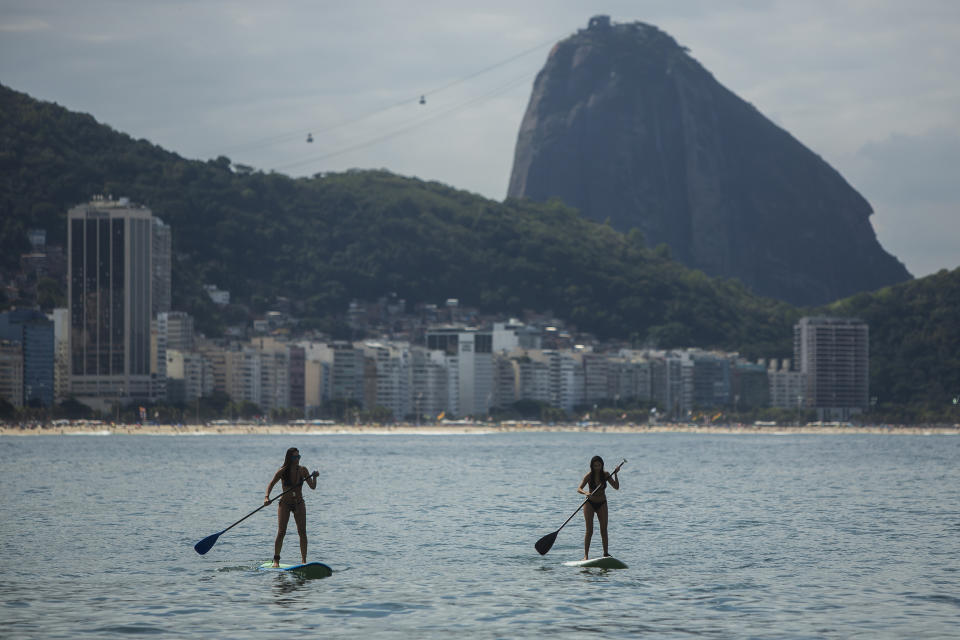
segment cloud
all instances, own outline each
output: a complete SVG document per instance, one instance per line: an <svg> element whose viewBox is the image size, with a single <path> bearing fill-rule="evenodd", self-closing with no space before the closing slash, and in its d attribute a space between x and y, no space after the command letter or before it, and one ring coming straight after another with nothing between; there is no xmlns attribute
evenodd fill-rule
<svg viewBox="0 0 960 640"><path fill-rule="evenodd" d="M11 22L6 20L0 21L0 32L7 33L28 33L47 30L50 29L50 25L45 21L35 18L24 18L22 19L13 19Z"/></svg>

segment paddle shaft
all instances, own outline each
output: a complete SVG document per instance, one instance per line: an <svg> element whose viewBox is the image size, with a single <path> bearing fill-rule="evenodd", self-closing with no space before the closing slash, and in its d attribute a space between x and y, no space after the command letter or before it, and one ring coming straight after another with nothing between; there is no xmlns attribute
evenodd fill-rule
<svg viewBox="0 0 960 640"><path fill-rule="evenodd" d="M301 487L306 480L306 478L304 478L294 486L279 494L239 520L232 524L222 531L221 530L220 534L224 533L235 526L256 513L260 510L269 505L284 495Z"/></svg>
<svg viewBox="0 0 960 640"><path fill-rule="evenodd" d="M558 528L558 532L585 506L591 496L602 488L607 484L607 480L605 478L594 490L590 492L585 500L571 516ZM614 470L610 475L615 475L626 461L624 459Z"/></svg>

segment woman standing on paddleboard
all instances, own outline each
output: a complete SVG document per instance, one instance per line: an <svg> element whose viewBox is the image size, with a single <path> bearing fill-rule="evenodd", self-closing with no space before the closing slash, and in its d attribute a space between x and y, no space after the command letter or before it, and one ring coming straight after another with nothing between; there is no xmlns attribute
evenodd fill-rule
<svg viewBox="0 0 960 640"><path fill-rule="evenodd" d="M293 489L278 501L278 531L275 541L275 552L273 558L273 566L278 567L282 545L290 515L292 512L298 530L302 563L306 565L307 559L306 508L302 493L302 487L304 482L312 489L316 489L316 478L319 474L315 470L311 475L305 467L299 465L300 457L298 448L290 448L286 452L283 466L276 472L266 489L265 504L270 501L269 494L275 484L280 481L284 491Z"/></svg>
<svg viewBox="0 0 960 640"><path fill-rule="evenodd" d="M619 482L617 476L618 467L612 475L604 470L604 462L600 456L594 456L590 462L590 470L583 478L578 488L578 493L587 496L583 509L586 522L586 526L584 542L584 560L589 560L589 550L592 538L594 513L599 521L604 557L609 556L607 524L608 520L608 509L605 491L606 484L608 484L619 491ZM584 490L584 486L589 486L589 491Z"/></svg>

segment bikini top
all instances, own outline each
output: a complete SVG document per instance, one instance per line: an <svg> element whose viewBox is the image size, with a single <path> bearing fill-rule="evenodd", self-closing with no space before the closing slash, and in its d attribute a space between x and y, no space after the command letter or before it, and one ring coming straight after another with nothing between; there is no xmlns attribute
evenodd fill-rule
<svg viewBox="0 0 960 640"><path fill-rule="evenodd" d="M302 482L298 482L293 485L290 484L287 477L288 475L286 468L281 476L281 481L283 490L286 490L290 488L295 485L302 484ZM299 466L298 464L295 471L299 471Z"/></svg>
<svg viewBox="0 0 960 640"><path fill-rule="evenodd" d="M591 493L605 489L607 482L606 476L608 472L604 471L604 480L597 485L594 480L594 474L591 472L588 482L590 489Z"/></svg>

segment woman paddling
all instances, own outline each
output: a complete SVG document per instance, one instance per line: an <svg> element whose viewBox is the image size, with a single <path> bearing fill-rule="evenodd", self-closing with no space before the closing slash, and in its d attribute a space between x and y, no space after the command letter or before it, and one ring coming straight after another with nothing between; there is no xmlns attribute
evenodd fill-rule
<svg viewBox="0 0 960 640"><path fill-rule="evenodd" d="M282 497L278 503L278 531L275 541L275 552L273 558L273 566L278 567L282 545L290 515L292 512L298 530L301 556L303 565L307 562L306 508L302 493L302 488L304 481L312 489L316 489L316 478L319 474L316 470L310 475L306 467L300 466L299 461L301 457L297 448L291 448L286 451L283 465L275 474L266 489L265 504L270 501L269 494L275 484L280 480L284 491L293 488L290 492Z"/></svg>
<svg viewBox="0 0 960 640"><path fill-rule="evenodd" d="M593 530L593 519L595 513L599 521L603 551L603 557L609 556L608 549L608 534L607 530L608 510L605 488L608 484L619 491L619 482L617 476L619 466L612 475L604 470L603 459L599 456L594 456L590 462L590 470L584 477L578 488L578 493L587 496L583 509L586 522L586 528L584 540L584 560L589 560L589 551ZM589 491L584 490L584 486L589 486Z"/></svg>

